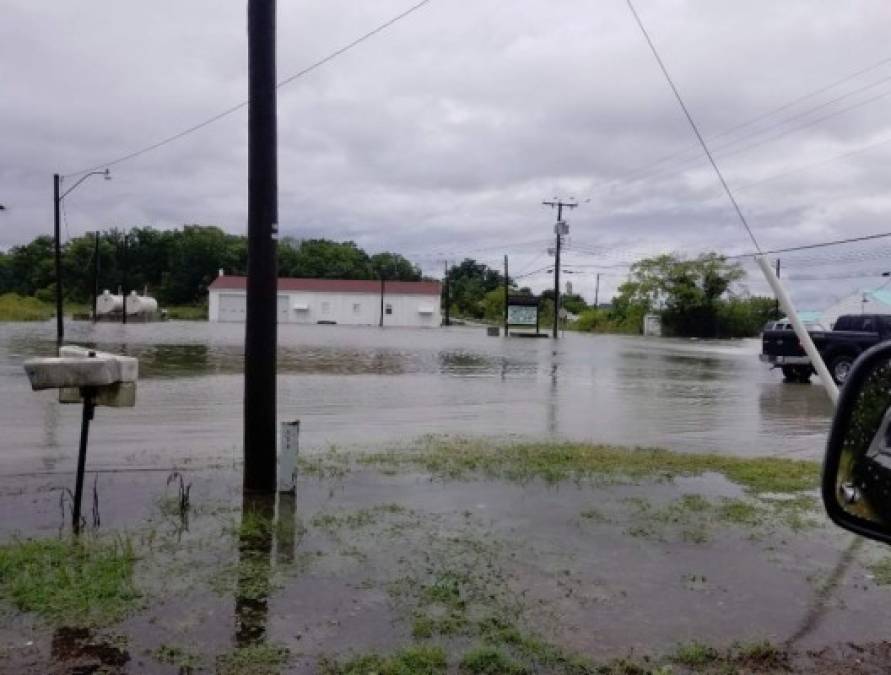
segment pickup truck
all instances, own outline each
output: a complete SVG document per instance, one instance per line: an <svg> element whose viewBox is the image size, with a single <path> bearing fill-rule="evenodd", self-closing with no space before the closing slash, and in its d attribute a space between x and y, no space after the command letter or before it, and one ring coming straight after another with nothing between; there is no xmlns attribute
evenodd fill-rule
<svg viewBox="0 0 891 675"><path fill-rule="evenodd" d="M819 330L807 330L837 384L843 384L856 358L863 352L877 344L891 339L891 315L860 314L840 316L831 331ZM787 382L808 382L815 371L794 331L784 327L780 329L765 330L762 334L762 352L759 359L781 370Z"/></svg>

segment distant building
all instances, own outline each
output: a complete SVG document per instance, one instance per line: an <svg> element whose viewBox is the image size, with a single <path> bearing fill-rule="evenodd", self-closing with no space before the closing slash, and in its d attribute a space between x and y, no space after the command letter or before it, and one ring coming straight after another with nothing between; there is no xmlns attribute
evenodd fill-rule
<svg viewBox="0 0 891 675"><path fill-rule="evenodd" d="M873 290L858 290L843 298L832 305L823 312L820 321L827 329L831 329L839 316L849 314L891 314L891 289L882 288Z"/></svg>
<svg viewBox="0 0 891 675"><path fill-rule="evenodd" d="M437 327L441 324L440 303L441 284L435 281L408 282L404 281L388 281L383 283L383 295L381 282L376 280L339 280L296 278L279 278L278 283L278 320L280 324L295 323L306 324L329 323L351 325L379 325L383 311L383 326L424 327ZM210 322L244 322L246 314L246 277L221 275L209 286L208 314Z"/></svg>
<svg viewBox="0 0 891 675"><path fill-rule="evenodd" d="M648 314L643 317L643 335L648 336L662 336L662 326L661 317L657 314Z"/></svg>

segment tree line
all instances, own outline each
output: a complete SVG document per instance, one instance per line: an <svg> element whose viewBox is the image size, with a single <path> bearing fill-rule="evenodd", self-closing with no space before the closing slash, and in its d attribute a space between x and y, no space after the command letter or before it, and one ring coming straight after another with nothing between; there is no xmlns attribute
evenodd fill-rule
<svg viewBox="0 0 891 675"><path fill-rule="evenodd" d="M160 230L149 227L137 227L129 230L109 229L99 234L99 288L116 291L118 287L141 291L145 288L163 304L180 305L205 303L207 299L207 289L222 268L226 274L245 275L247 267L247 241L245 236L229 234L214 226L189 225L177 230ZM343 279L379 279L414 281L422 279L421 269L399 253L385 252L370 255L352 241L340 242L323 239L298 240L283 237L278 246L279 275L292 277ZM39 236L29 243L0 253L0 293L14 293L51 301L55 292L54 243L50 236ZM68 240L62 247L63 290L68 301L85 302L92 297L96 235L87 234Z"/></svg>
<svg viewBox="0 0 891 675"><path fill-rule="evenodd" d="M561 295L561 306L578 317L573 326L579 330L640 333L645 314L660 314L665 334L687 337L739 337L757 335L766 321L777 317L774 299L748 295L740 285L746 274L742 267L713 252L688 259L673 253L640 260L631 266L629 275L608 307L590 307L579 294ZM246 236L229 234L214 226L188 225L178 230L160 230L150 227L105 230L99 234L99 289L147 289L164 305L199 305L207 302L207 289L222 268L229 275L246 275L247 245ZM345 279L377 279L414 281L422 279L421 268L397 252L368 253L352 241L282 238L278 246L279 274L286 277ZM448 267L449 304L452 316L500 322L504 311L504 277L502 272L470 258ZM53 238L41 235L31 242L0 253L0 295L11 293L52 301L55 291ZM64 289L67 300L86 303L92 296L95 235L87 234L68 240L62 248ZM546 326L553 318L553 290L541 292L541 323ZM532 291L507 278L511 294L532 295Z"/></svg>

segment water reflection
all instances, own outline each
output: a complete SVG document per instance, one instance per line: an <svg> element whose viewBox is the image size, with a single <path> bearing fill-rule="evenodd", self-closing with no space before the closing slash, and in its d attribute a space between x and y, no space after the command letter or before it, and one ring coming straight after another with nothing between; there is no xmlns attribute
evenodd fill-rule
<svg viewBox="0 0 891 675"><path fill-rule="evenodd" d="M240 648L259 645L266 640L273 569L273 551L276 551L276 562L282 566L293 562L297 543L296 506L295 494L278 494L278 510L276 514L276 495L247 494L243 496L238 552L239 556L235 602L235 630L234 643Z"/></svg>

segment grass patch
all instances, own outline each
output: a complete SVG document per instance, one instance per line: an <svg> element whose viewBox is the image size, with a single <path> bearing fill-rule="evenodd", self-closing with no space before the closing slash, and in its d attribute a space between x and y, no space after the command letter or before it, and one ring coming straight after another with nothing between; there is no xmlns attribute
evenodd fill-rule
<svg viewBox="0 0 891 675"><path fill-rule="evenodd" d="M218 656L216 662L218 675L278 675L282 667L287 664L290 654L289 650L282 646L264 643L262 644L242 647Z"/></svg>
<svg viewBox="0 0 891 675"><path fill-rule="evenodd" d="M868 565L867 567L872 574L874 582L878 585L891 585L891 557L886 557L879 561Z"/></svg>
<svg viewBox="0 0 891 675"><path fill-rule="evenodd" d="M419 447L358 456L355 461L360 464L377 466L386 470L407 469L422 469L440 478L464 479L478 475L515 481L541 480L555 482L572 479L597 478L615 481L700 475L709 472L719 472L751 493L792 493L816 488L819 478L819 463L783 458L744 458L712 454L677 453L662 449L644 448L624 448L615 446L577 443L529 443L501 444L465 439L433 439L424 439Z"/></svg>
<svg viewBox="0 0 891 675"><path fill-rule="evenodd" d="M327 659L321 660L319 664L319 675L408 675L439 675L446 672L447 660L445 651L439 646L413 646L401 650L389 656L373 654L355 657L343 663Z"/></svg>
<svg viewBox="0 0 891 675"><path fill-rule="evenodd" d="M208 316L208 309L207 305L175 305L166 308L168 319L175 320L191 320L196 321L203 320L207 320Z"/></svg>
<svg viewBox="0 0 891 675"><path fill-rule="evenodd" d="M33 297L21 296L15 293L0 294L0 321L44 321L54 316L55 312L52 306Z"/></svg>
<svg viewBox="0 0 891 675"><path fill-rule="evenodd" d="M21 611L33 612L55 623L65 623L71 625L101 625L119 620L137 605L140 596L133 584L133 567L136 559L130 542L122 538L107 542L84 538L80 540L33 540L17 541L0 547L0 595Z"/></svg>
<svg viewBox="0 0 891 675"><path fill-rule="evenodd" d="M375 524L383 517L390 515L407 513L407 509L395 503L388 503L362 509L334 513L318 514L312 519L311 524L316 527L331 530L344 528L351 529L357 529Z"/></svg>
<svg viewBox="0 0 891 675"><path fill-rule="evenodd" d="M203 662L201 656L177 645L163 644L152 652L152 655L158 662L175 666L182 670L188 671L201 667Z"/></svg>
<svg viewBox="0 0 891 675"><path fill-rule="evenodd" d="M694 641L689 643L679 645L670 660L683 665L694 668L700 668L716 661L721 657L716 649L705 644Z"/></svg>
<svg viewBox="0 0 891 675"><path fill-rule="evenodd" d="M521 675L530 672L526 667L515 661L499 649L491 646L483 646L466 653L460 661L460 672L476 675Z"/></svg>

